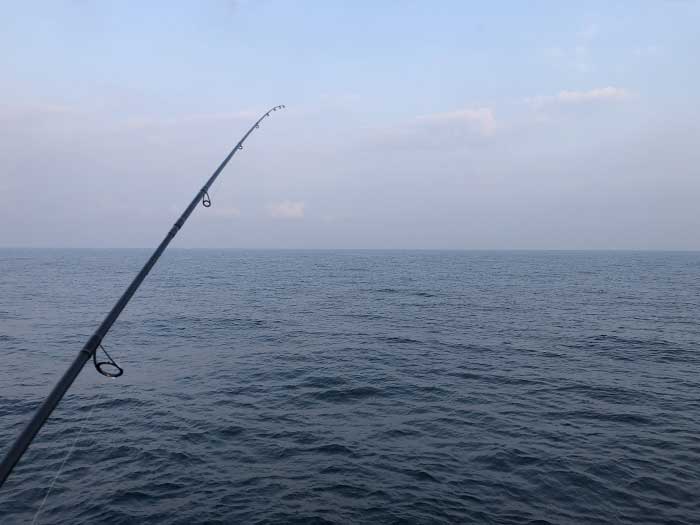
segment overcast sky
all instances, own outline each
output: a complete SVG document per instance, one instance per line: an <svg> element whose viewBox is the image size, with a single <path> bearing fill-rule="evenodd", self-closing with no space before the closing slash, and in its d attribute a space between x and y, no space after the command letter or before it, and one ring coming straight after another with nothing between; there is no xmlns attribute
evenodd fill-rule
<svg viewBox="0 0 700 525"><path fill-rule="evenodd" d="M275 104L287 104L288 111L273 114L233 160L211 191L212 208L198 208L174 244L181 247L296 248L401 248L700 249L700 1L545 2L291 2L287 1L153 2L76 2L3 2L0 23L0 246L154 247L198 189L259 114Z"/></svg>

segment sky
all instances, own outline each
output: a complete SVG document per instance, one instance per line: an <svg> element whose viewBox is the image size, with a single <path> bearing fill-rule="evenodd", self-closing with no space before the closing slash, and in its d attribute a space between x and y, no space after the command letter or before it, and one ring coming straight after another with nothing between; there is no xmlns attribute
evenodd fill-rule
<svg viewBox="0 0 700 525"><path fill-rule="evenodd" d="M252 135L210 191L212 207L198 207L172 245L184 248L572 249L700 250L700 2L679 0L575 2L281 1L121 2L75 1L0 3L0 247L154 247L200 187L260 113L277 104L286 104Z"/></svg>

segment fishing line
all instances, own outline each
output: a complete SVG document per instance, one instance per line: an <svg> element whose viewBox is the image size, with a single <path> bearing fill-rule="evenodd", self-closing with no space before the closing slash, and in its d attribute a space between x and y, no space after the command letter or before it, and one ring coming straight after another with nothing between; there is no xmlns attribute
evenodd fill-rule
<svg viewBox="0 0 700 525"><path fill-rule="evenodd" d="M48 489L38 510L33 518L32 525L38 524L39 517L56 481L60 475L64 468L75 447L77 442L81 435L88 421L90 420L95 407L99 402L105 390L101 390L96 400L87 416L83 418L83 423L70 448L68 452L65 456Z"/></svg>

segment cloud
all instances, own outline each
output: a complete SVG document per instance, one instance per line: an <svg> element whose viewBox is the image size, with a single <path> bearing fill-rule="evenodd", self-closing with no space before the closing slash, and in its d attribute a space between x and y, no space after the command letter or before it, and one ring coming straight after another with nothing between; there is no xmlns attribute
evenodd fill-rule
<svg viewBox="0 0 700 525"><path fill-rule="evenodd" d="M595 89L588 91L562 91L555 97L558 102L567 103L577 103L595 101L620 100L628 97L628 93L625 89L608 86L603 88Z"/></svg>
<svg viewBox="0 0 700 525"><path fill-rule="evenodd" d="M135 129L139 129L161 127L176 127L184 125L194 125L199 124L206 125L221 122L225 123L233 121L242 120L248 121L257 119L264 111L259 111L245 110L244 111L234 112L192 114L169 118L137 117L128 117L125 121L128 128Z"/></svg>
<svg viewBox="0 0 700 525"><path fill-rule="evenodd" d="M276 203L268 204L266 208L270 216L275 219L292 220L300 219L304 217L305 209L305 203L300 201L292 201L287 200Z"/></svg>
<svg viewBox="0 0 700 525"><path fill-rule="evenodd" d="M458 149L467 145L476 143L492 136L497 131L497 122L490 108L482 107L455 110L450 112L429 114L415 117L411 120L388 127L377 131L372 139L376 146L403 149Z"/></svg>
<svg viewBox="0 0 700 525"><path fill-rule="evenodd" d="M579 44L572 47L566 47L555 46L544 49L543 55L550 64L560 69L572 70L580 74L584 74L594 70L590 60L590 54L588 45Z"/></svg>
<svg viewBox="0 0 700 525"><path fill-rule="evenodd" d="M589 73L595 69L591 55L591 50L594 46L600 32L600 27L595 23L589 23L583 27L576 34L574 39L568 43L563 45L550 46L544 49L544 57L552 66L562 69L573 71L579 74L585 74Z"/></svg>
<svg viewBox="0 0 700 525"><path fill-rule="evenodd" d="M240 216L241 212L239 208L232 206L215 206L213 204L209 212L216 217L225 218L236 218Z"/></svg>
<svg viewBox="0 0 700 525"><path fill-rule="evenodd" d="M476 109L464 109L443 113L439 113L417 117L418 124L425 124L432 127L450 127L454 128L459 127L470 129L484 136L490 136L495 132L496 124L491 108L478 108Z"/></svg>
<svg viewBox="0 0 700 525"><path fill-rule="evenodd" d="M25 106L12 106L4 104L0 106L0 120L5 120L21 118L52 117L50 116L75 114L76 112L72 107L64 105L53 104L49 104Z"/></svg>
<svg viewBox="0 0 700 525"><path fill-rule="evenodd" d="M570 91L564 90L555 95L532 97L525 100L537 110L545 106L560 105L573 105L606 102L620 101L629 97L629 91L622 88L609 86L608 87L598 88L586 91Z"/></svg>

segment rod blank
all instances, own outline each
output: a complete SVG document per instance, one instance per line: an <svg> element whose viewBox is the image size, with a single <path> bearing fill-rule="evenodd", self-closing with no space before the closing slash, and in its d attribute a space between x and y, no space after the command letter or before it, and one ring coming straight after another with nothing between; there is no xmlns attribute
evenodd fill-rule
<svg viewBox="0 0 700 525"><path fill-rule="evenodd" d="M83 368L85 364L94 354L105 336L165 250L189 217L200 201L212 204L208 196L208 190L237 151L242 149L242 145L249 136L271 112L286 108L284 104L272 108L262 115L240 140L197 193L162 241L102 322L80 351L73 362L35 413L33 417L16 439L0 464L0 489L24 453Z"/></svg>

